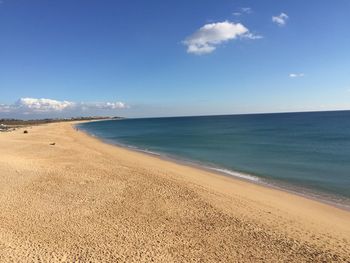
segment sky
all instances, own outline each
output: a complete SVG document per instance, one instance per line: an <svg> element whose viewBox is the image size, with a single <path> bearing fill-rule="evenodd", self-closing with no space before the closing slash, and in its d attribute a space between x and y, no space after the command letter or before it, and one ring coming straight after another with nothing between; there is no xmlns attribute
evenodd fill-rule
<svg viewBox="0 0 350 263"><path fill-rule="evenodd" d="M0 0L0 118L27 118L64 117L98 115L137 117L204 115L299 111L336 110L350 109L350 0L344 0L193 0L138 0Z"/></svg>

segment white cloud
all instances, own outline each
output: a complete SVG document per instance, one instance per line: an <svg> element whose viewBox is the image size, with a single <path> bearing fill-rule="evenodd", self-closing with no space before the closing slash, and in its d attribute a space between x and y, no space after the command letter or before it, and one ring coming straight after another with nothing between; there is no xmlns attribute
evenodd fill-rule
<svg viewBox="0 0 350 263"><path fill-rule="evenodd" d="M249 14L253 12L252 9L253 8L247 7L243 7L242 9L241 7L241 11L244 13Z"/></svg>
<svg viewBox="0 0 350 263"><path fill-rule="evenodd" d="M39 98L41 99L33 98L22 98L17 101L13 107L13 108L22 109L35 112L44 112L57 111L61 111L65 109L70 108L74 106L74 102L64 101L59 101L51 99Z"/></svg>
<svg viewBox="0 0 350 263"><path fill-rule="evenodd" d="M186 38L182 43L187 46L187 52L199 55L203 54L207 54L213 52L217 47L224 42L235 39L239 37L244 38L254 39L261 38L261 36L256 36L249 31L245 26L240 23L235 23L227 21L222 22L214 23L207 24L203 26L198 30L190 36Z"/></svg>
<svg viewBox="0 0 350 263"><path fill-rule="evenodd" d="M122 109L129 108L127 107L129 106L122 102L98 102L94 103L81 103L79 106L85 110L94 109L109 110Z"/></svg>
<svg viewBox="0 0 350 263"><path fill-rule="evenodd" d="M11 112L11 106L3 104L0 104L0 114L1 112L6 113Z"/></svg>
<svg viewBox="0 0 350 263"><path fill-rule="evenodd" d="M291 78L298 78L303 77L306 75L303 73L290 73L289 76Z"/></svg>
<svg viewBox="0 0 350 263"><path fill-rule="evenodd" d="M273 22L280 26L284 26L289 18L290 17L286 14L282 12L281 14L277 16L273 16L272 19Z"/></svg>
<svg viewBox="0 0 350 263"><path fill-rule="evenodd" d="M15 114L22 114L26 115L33 114L54 114L75 112L76 113L89 111L100 110L104 110L111 111L119 109L125 109L129 106L122 102L99 102L93 103L64 101L60 101L51 99L41 98L22 98L13 104L0 104L0 113Z"/></svg>
<svg viewBox="0 0 350 263"><path fill-rule="evenodd" d="M248 7L243 7L238 9L240 10L235 12L232 14L235 16L240 16L244 14L251 14L253 12L252 8Z"/></svg>
<svg viewBox="0 0 350 263"><path fill-rule="evenodd" d="M115 102L113 103L107 102L106 105L108 108L113 109L121 109L129 107L124 103L122 102Z"/></svg>
<svg viewBox="0 0 350 263"><path fill-rule="evenodd" d="M248 32L250 33L245 34L244 37L250 39L254 40L258 39L262 39L264 37L260 35L255 35L255 34Z"/></svg>

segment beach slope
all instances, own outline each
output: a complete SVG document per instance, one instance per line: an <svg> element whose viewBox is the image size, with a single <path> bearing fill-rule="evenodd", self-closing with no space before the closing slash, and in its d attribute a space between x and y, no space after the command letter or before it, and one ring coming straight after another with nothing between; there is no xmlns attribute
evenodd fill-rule
<svg viewBox="0 0 350 263"><path fill-rule="evenodd" d="M71 123L54 123L30 128L25 135L21 129L0 135L0 262L350 262L350 212L295 195L178 164L140 153L109 145L74 129Z"/></svg>

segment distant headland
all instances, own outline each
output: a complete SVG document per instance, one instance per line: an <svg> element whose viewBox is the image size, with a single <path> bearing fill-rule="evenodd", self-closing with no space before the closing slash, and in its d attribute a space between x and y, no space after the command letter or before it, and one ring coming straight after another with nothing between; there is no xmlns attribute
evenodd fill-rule
<svg viewBox="0 0 350 263"><path fill-rule="evenodd" d="M3 132L15 130L17 128L28 126L44 124L51 123L60 122L81 121L85 121L104 120L108 120L123 119L123 117L119 117L115 116L116 117L98 116L90 116L86 117L82 117L62 118L56 118L34 119L30 120L14 119L0 119L0 132Z"/></svg>

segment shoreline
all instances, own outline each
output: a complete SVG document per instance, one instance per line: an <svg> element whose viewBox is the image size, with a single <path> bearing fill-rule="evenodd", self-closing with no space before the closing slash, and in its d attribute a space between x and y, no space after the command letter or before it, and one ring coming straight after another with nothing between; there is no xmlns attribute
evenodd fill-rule
<svg viewBox="0 0 350 263"><path fill-rule="evenodd" d="M95 262L135 261L140 262L220 262L346 262L350 260L350 213L341 209L283 191L273 189L216 173L199 169L108 144L73 128L74 123L56 123L31 127L27 135L21 130L0 134L0 252L0 262L19 262L29 259L39 259L44 262L90 261Z"/></svg>
<svg viewBox="0 0 350 263"><path fill-rule="evenodd" d="M147 155L162 160L176 163L177 164L186 166L227 177L235 180L239 180L265 187L295 195L324 204L350 212L350 203L348 198L341 199L340 196L329 194L323 192L289 184L287 183L283 183L268 179L262 178L258 176L224 168L211 166L204 163L196 162L195 160L185 159L181 159L181 157L171 156L161 153L149 151L147 149L143 149L130 145L123 144L118 142L106 140L76 126L84 122L71 125L86 135L106 144ZM340 199L344 202L339 201L338 203L335 199ZM87 121L91 123L96 121Z"/></svg>

